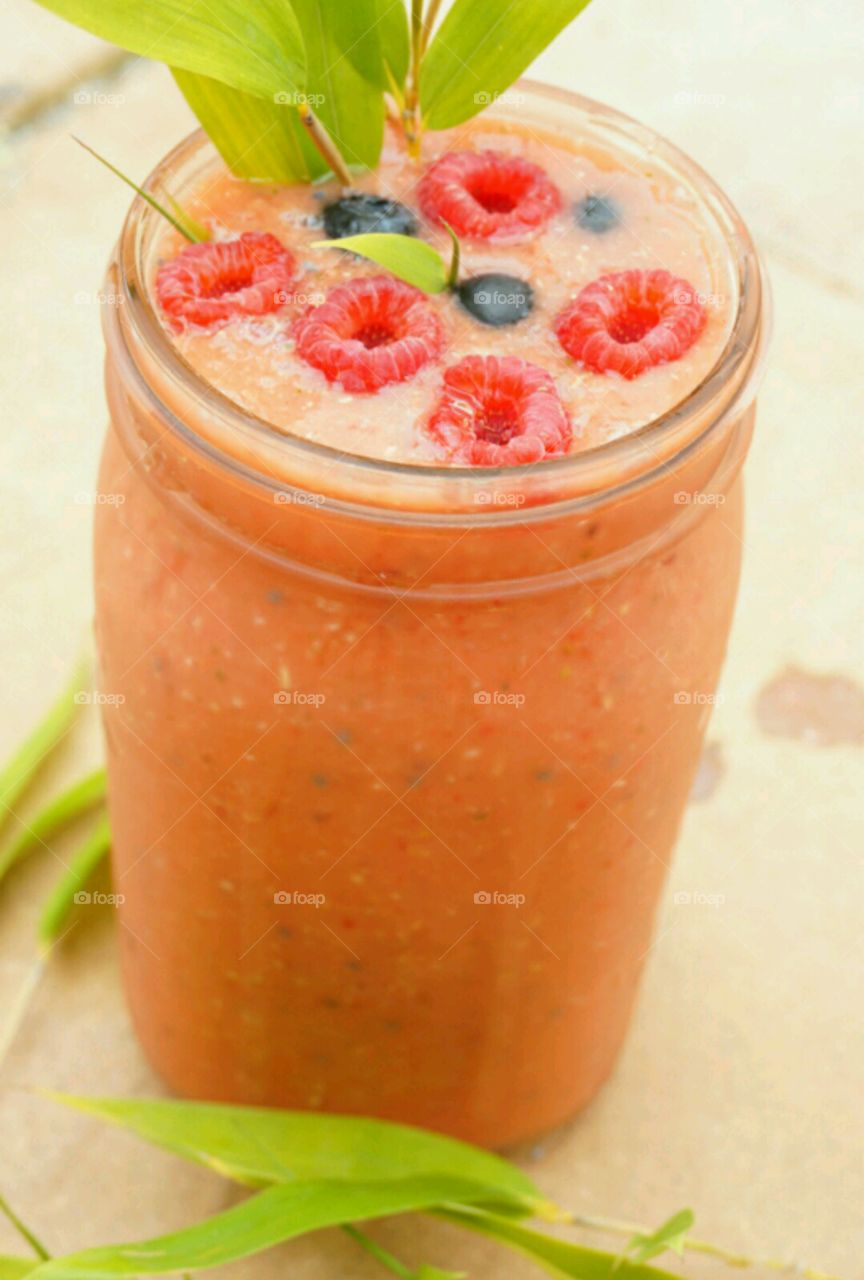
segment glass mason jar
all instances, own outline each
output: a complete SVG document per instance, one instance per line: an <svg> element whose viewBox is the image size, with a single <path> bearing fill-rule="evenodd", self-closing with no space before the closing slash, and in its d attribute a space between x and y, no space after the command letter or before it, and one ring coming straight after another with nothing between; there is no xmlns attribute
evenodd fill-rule
<svg viewBox="0 0 864 1280"><path fill-rule="evenodd" d="M628 437L526 470L414 466L348 456L272 429L202 382L177 354L154 313L146 286L161 225L143 201L132 205L110 272L106 321L109 429L101 471L95 554L100 687L115 695L104 707L123 976L137 1033L154 1067L181 1096L378 1115L501 1147L551 1129L584 1107L610 1072L625 1033L665 874L695 770L727 639L739 573L742 463L748 446L765 326L761 272L746 228L711 180L673 147L621 115L563 92L523 84L519 120L652 157L695 191L727 243L737 311L728 344L707 379L669 413ZM169 154L154 179L178 196L218 162L200 133Z"/></svg>

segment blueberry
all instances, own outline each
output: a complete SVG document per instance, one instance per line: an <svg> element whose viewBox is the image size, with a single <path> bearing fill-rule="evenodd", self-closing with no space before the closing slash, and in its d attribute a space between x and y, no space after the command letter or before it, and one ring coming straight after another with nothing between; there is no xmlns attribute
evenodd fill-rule
<svg viewBox="0 0 864 1280"><path fill-rule="evenodd" d="M609 196L593 195L589 194L577 203L575 210L576 220L581 227L597 234L602 234L612 229L618 225L621 219L619 204Z"/></svg>
<svg viewBox="0 0 864 1280"><path fill-rule="evenodd" d="M529 315L534 305L534 295L532 287L526 282L517 277L499 273L486 273L465 280L459 284L456 291L460 303L468 312L483 324L498 327L515 324Z"/></svg>
<svg viewBox="0 0 864 1280"><path fill-rule="evenodd" d="M411 210L399 203L373 194L358 193L346 196L325 206L323 213L325 230L330 240L368 233L392 233L415 236L418 231L418 222Z"/></svg>

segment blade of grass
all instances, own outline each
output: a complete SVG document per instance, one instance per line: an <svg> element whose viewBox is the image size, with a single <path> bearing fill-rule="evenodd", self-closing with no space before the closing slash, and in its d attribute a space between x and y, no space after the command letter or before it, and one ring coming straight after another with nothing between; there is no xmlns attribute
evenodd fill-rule
<svg viewBox="0 0 864 1280"><path fill-rule="evenodd" d="M353 1225L348 1223L342 1225L343 1232L390 1272L398 1276L403 1280L411 1280L414 1274L412 1270L363 1232Z"/></svg>
<svg viewBox="0 0 864 1280"><path fill-rule="evenodd" d="M106 771L100 768L75 783L50 802L34 817L28 820L17 835L0 854L0 879L37 844L43 844L75 819L104 799L106 790Z"/></svg>
<svg viewBox="0 0 864 1280"><path fill-rule="evenodd" d="M73 675L42 720L31 732L0 772L0 829L5 824L14 805L27 788L39 770L70 728L77 711L76 695L80 694L90 665L85 659L76 666Z"/></svg>
<svg viewBox="0 0 864 1280"><path fill-rule="evenodd" d="M91 833L75 854L45 905L38 926L38 939L43 952L51 948L58 939L76 898L110 848L111 840L110 824L107 815L102 815Z"/></svg>
<svg viewBox="0 0 864 1280"><path fill-rule="evenodd" d="M74 141L97 160L155 210L189 241L193 243L198 243L210 239L208 230L186 215L172 199L171 203L176 211L176 217L150 194L94 149L75 135L71 135Z"/></svg>
<svg viewBox="0 0 864 1280"><path fill-rule="evenodd" d="M0 1255L0 1280L22 1280L33 1273L40 1264L39 1260L32 1260Z"/></svg>
<svg viewBox="0 0 864 1280"><path fill-rule="evenodd" d="M40 1260L49 1260L50 1255L36 1235L30 1230L12 1209L4 1197L0 1194L0 1211Z"/></svg>

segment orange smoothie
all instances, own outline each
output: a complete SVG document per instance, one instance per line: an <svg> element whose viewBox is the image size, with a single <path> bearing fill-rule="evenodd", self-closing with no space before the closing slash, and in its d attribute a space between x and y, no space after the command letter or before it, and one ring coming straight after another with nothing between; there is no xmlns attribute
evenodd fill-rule
<svg viewBox="0 0 864 1280"><path fill-rule="evenodd" d="M106 314L109 427L96 530L97 630L104 706L124 982L136 1027L148 1057L173 1090L185 1096L386 1116L501 1148L554 1128L587 1104L611 1070L625 1033L725 651L740 566L741 478L764 328L758 264L744 226L710 180L668 144L597 104L528 86L517 118L502 104L461 130L430 138L418 163L388 142L379 171L359 177L353 196L380 196L446 257L450 240L440 221L463 220L461 281L503 276L511 285L426 296L355 255L318 247L346 194L334 186L258 187L231 179L200 137L183 144L156 176L213 235L194 251L136 201L110 272L119 303ZM494 324L474 311L501 305Z"/></svg>

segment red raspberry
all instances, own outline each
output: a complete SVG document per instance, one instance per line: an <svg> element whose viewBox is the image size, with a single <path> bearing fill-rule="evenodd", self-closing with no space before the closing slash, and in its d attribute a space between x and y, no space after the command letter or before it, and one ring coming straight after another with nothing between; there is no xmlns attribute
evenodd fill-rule
<svg viewBox="0 0 864 1280"><path fill-rule="evenodd" d="M692 286L666 270L635 270L603 275L585 287L556 320L556 333L562 346L576 361L598 372L613 371L632 380L651 367L679 359L695 343L705 324L705 311Z"/></svg>
<svg viewBox="0 0 864 1280"><path fill-rule="evenodd" d="M295 258L272 233L246 232L236 239L191 244L159 268L156 281L157 297L173 328L178 332L190 324L210 328L222 326L237 315L260 315L275 311L284 303L295 274Z"/></svg>
<svg viewBox="0 0 864 1280"><path fill-rule="evenodd" d="M446 370L444 376L444 390L427 424L430 434L445 450L449 459L480 466L498 466L533 463L566 453L572 436L571 425L551 377L544 369L515 357L470 355Z"/></svg>
<svg viewBox="0 0 864 1280"><path fill-rule="evenodd" d="M418 185L418 200L423 213L432 222L446 221L460 237L501 242L528 238L549 221L561 206L561 195L542 168L522 158L490 150L477 152L465 151L447 153L428 168Z"/></svg>
<svg viewBox="0 0 864 1280"><path fill-rule="evenodd" d="M439 355L444 345L444 329L436 312L420 291L390 276L353 279L331 290L322 304L308 311L295 325L296 349L301 358L324 373L329 381L339 381L348 392L376 392L386 384L404 381L412 377L427 363Z"/></svg>

